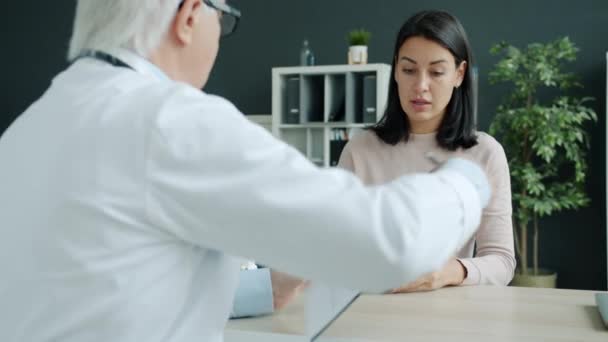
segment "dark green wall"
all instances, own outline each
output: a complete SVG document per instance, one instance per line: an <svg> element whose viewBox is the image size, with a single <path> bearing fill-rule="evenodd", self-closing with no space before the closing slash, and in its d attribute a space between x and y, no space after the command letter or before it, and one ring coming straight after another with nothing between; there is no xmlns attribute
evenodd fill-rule
<svg viewBox="0 0 608 342"><path fill-rule="evenodd" d="M4 130L11 122L48 88L53 77L67 66L65 59L72 27L75 1L44 1L32 3L20 1L14 1L3 4L3 9L0 13L0 43L2 47L0 51L0 95L0 133Z"/></svg>
<svg viewBox="0 0 608 342"><path fill-rule="evenodd" d="M302 40L309 39L318 64L343 64L346 60L346 34L351 28L364 27L373 33L370 49L370 62L390 62L394 37L399 27L407 17L422 9L445 9L459 17L469 34L480 71L480 129L486 130L493 117L494 110L504 96L506 88L502 86L490 86L487 81L487 74L497 60L487 53L491 45L502 40L521 45L536 41L543 42L567 35L582 49L572 70L579 74L585 87L580 93L596 97L594 106L601 120L591 129L592 143L589 178L587 188L593 204L576 212L564 213L542 221L541 240L541 264L559 271L558 287L585 289L606 289L605 131L606 55L608 47L608 3L604 0L556 1L465 1L429 0L422 2L395 0L370 1L354 0L262 0L233 0L233 4L242 10L243 18L235 35L223 41L218 61L206 90L228 97L246 114L268 114L271 110L271 67L296 65ZM5 7L0 34L3 44L3 52L0 56L4 71L1 84L0 132L49 86L51 77L67 65L64 60L71 28L74 1L51 1L32 4L25 2L9 2Z"/></svg>

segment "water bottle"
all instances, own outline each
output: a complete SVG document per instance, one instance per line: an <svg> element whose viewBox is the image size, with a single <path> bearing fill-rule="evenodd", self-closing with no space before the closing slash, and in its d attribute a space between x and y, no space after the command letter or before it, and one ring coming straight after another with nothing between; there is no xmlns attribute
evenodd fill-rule
<svg viewBox="0 0 608 342"><path fill-rule="evenodd" d="M315 62L313 53L309 46L308 40L304 40L300 55L300 65L305 66L310 66L314 65Z"/></svg>

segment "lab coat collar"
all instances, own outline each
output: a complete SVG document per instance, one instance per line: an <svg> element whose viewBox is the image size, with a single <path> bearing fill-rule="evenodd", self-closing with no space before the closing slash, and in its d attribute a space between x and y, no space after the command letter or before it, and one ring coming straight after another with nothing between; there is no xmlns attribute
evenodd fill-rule
<svg viewBox="0 0 608 342"><path fill-rule="evenodd" d="M115 49L110 49L107 53L119 59L130 66L132 68L139 73L155 77L156 78L161 81L171 81L167 74L158 67L148 60L129 50L122 48Z"/></svg>

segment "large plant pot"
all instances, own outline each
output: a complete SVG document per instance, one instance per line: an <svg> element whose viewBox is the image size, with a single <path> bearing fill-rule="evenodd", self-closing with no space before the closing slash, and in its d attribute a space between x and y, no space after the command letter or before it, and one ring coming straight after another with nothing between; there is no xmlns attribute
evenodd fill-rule
<svg viewBox="0 0 608 342"><path fill-rule="evenodd" d="M527 276L522 274L517 270L513 279L510 285L512 286L525 287L550 288L556 288L557 273L553 271L545 269L539 269L538 274L534 275L533 269L529 267Z"/></svg>

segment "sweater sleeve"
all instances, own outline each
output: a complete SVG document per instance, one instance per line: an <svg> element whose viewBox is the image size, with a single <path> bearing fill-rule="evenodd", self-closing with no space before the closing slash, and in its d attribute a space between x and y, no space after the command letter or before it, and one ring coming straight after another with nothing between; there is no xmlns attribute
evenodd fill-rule
<svg viewBox="0 0 608 342"><path fill-rule="evenodd" d="M476 254L474 258L459 259L467 270L467 276L462 285L508 285L513 277L516 264L514 253L514 246L512 222L511 188L508 163L502 146L496 142L488 161L486 172L489 177L492 190L492 198L488 207L483 211L481 223L476 236Z"/></svg>

